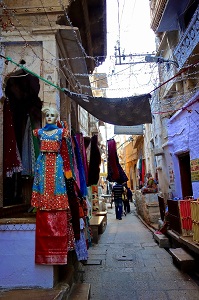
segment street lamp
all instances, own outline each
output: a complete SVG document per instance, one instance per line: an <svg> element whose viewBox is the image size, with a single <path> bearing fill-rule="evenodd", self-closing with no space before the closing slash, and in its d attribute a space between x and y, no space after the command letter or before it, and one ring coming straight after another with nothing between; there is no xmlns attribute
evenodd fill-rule
<svg viewBox="0 0 199 300"><path fill-rule="evenodd" d="M164 58L159 56L154 56L148 55L146 56L145 57L145 61L148 62L153 62L161 64L162 63L170 64L174 64L178 69L179 67L178 62L173 60L165 59Z"/></svg>

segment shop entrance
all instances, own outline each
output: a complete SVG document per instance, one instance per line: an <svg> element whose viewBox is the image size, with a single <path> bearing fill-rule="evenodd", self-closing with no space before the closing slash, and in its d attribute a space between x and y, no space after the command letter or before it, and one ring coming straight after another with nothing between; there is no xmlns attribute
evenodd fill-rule
<svg viewBox="0 0 199 300"><path fill-rule="evenodd" d="M189 151L178 156L180 172L181 179L182 193L183 199L188 196L193 196L192 184L191 179L190 161L190 158Z"/></svg>
<svg viewBox="0 0 199 300"><path fill-rule="evenodd" d="M41 127L41 111L42 103L38 95L40 89L39 80L31 75L26 73L22 69L14 73L8 75L5 81L5 92L6 98L4 103L3 112L3 168L4 172L3 179L3 206L8 206L20 204L26 204L30 203L33 178L33 174L30 169L24 171L24 166L31 163L30 147L35 148L35 142L34 145L30 143L32 129ZM30 130L27 130L28 121ZM19 170L23 167L23 172Z"/></svg>

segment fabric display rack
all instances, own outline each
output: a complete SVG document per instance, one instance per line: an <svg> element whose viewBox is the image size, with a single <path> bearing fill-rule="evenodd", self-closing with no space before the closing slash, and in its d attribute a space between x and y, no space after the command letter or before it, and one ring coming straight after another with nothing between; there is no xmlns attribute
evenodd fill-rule
<svg viewBox="0 0 199 300"><path fill-rule="evenodd" d="M192 226L191 206L191 199L189 198L190 199L179 200L179 208L181 224L182 234L184 236L191 236L193 235Z"/></svg>
<svg viewBox="0 0 199 300"><path fill-rule="evenodd" d="M191 201L191 214L192 218L193 232L193 241L197 243L199 243L199 199L196 201Z"/></svg>
<svg viewBox="0 0 199 300"><path fill-rule="evenodd" d="M168 205L169 220L170 228L172 231L183 236L193 236L193 241L197 243L199 243L199 199L195 200L191 197L187 197L186 199L180 200L176 200L170 199L167 201Z"/></svg>

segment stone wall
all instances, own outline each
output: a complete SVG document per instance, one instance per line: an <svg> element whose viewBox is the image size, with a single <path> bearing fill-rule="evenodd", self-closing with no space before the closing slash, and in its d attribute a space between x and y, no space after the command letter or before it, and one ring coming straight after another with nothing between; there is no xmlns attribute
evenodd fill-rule
<svg viewBox="0 0 199 300"><path fill-rule="evenodd" d="M140 190L136 190L138 191L135 191L135 200L136 208L137 212L147 224L157 224L160 217L159 203L158 200L158 193L142 194Z"/></svg>

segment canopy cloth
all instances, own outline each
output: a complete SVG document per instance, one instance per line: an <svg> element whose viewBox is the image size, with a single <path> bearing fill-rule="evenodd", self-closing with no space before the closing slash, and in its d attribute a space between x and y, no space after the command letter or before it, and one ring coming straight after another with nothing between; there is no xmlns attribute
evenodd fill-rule
<svg viewBox="0 0 199 300"><path fill-rule="evenodd" d="M145 94L137 96L126 97L120 98L116 98L94 97L90 96L71 92L66 89L63 89L65 94L68 96L96 118L107 123L115 125L130 126L143 124L148 123L152 123L151 110L149 100L152 96L149 94Z"/></svg>

